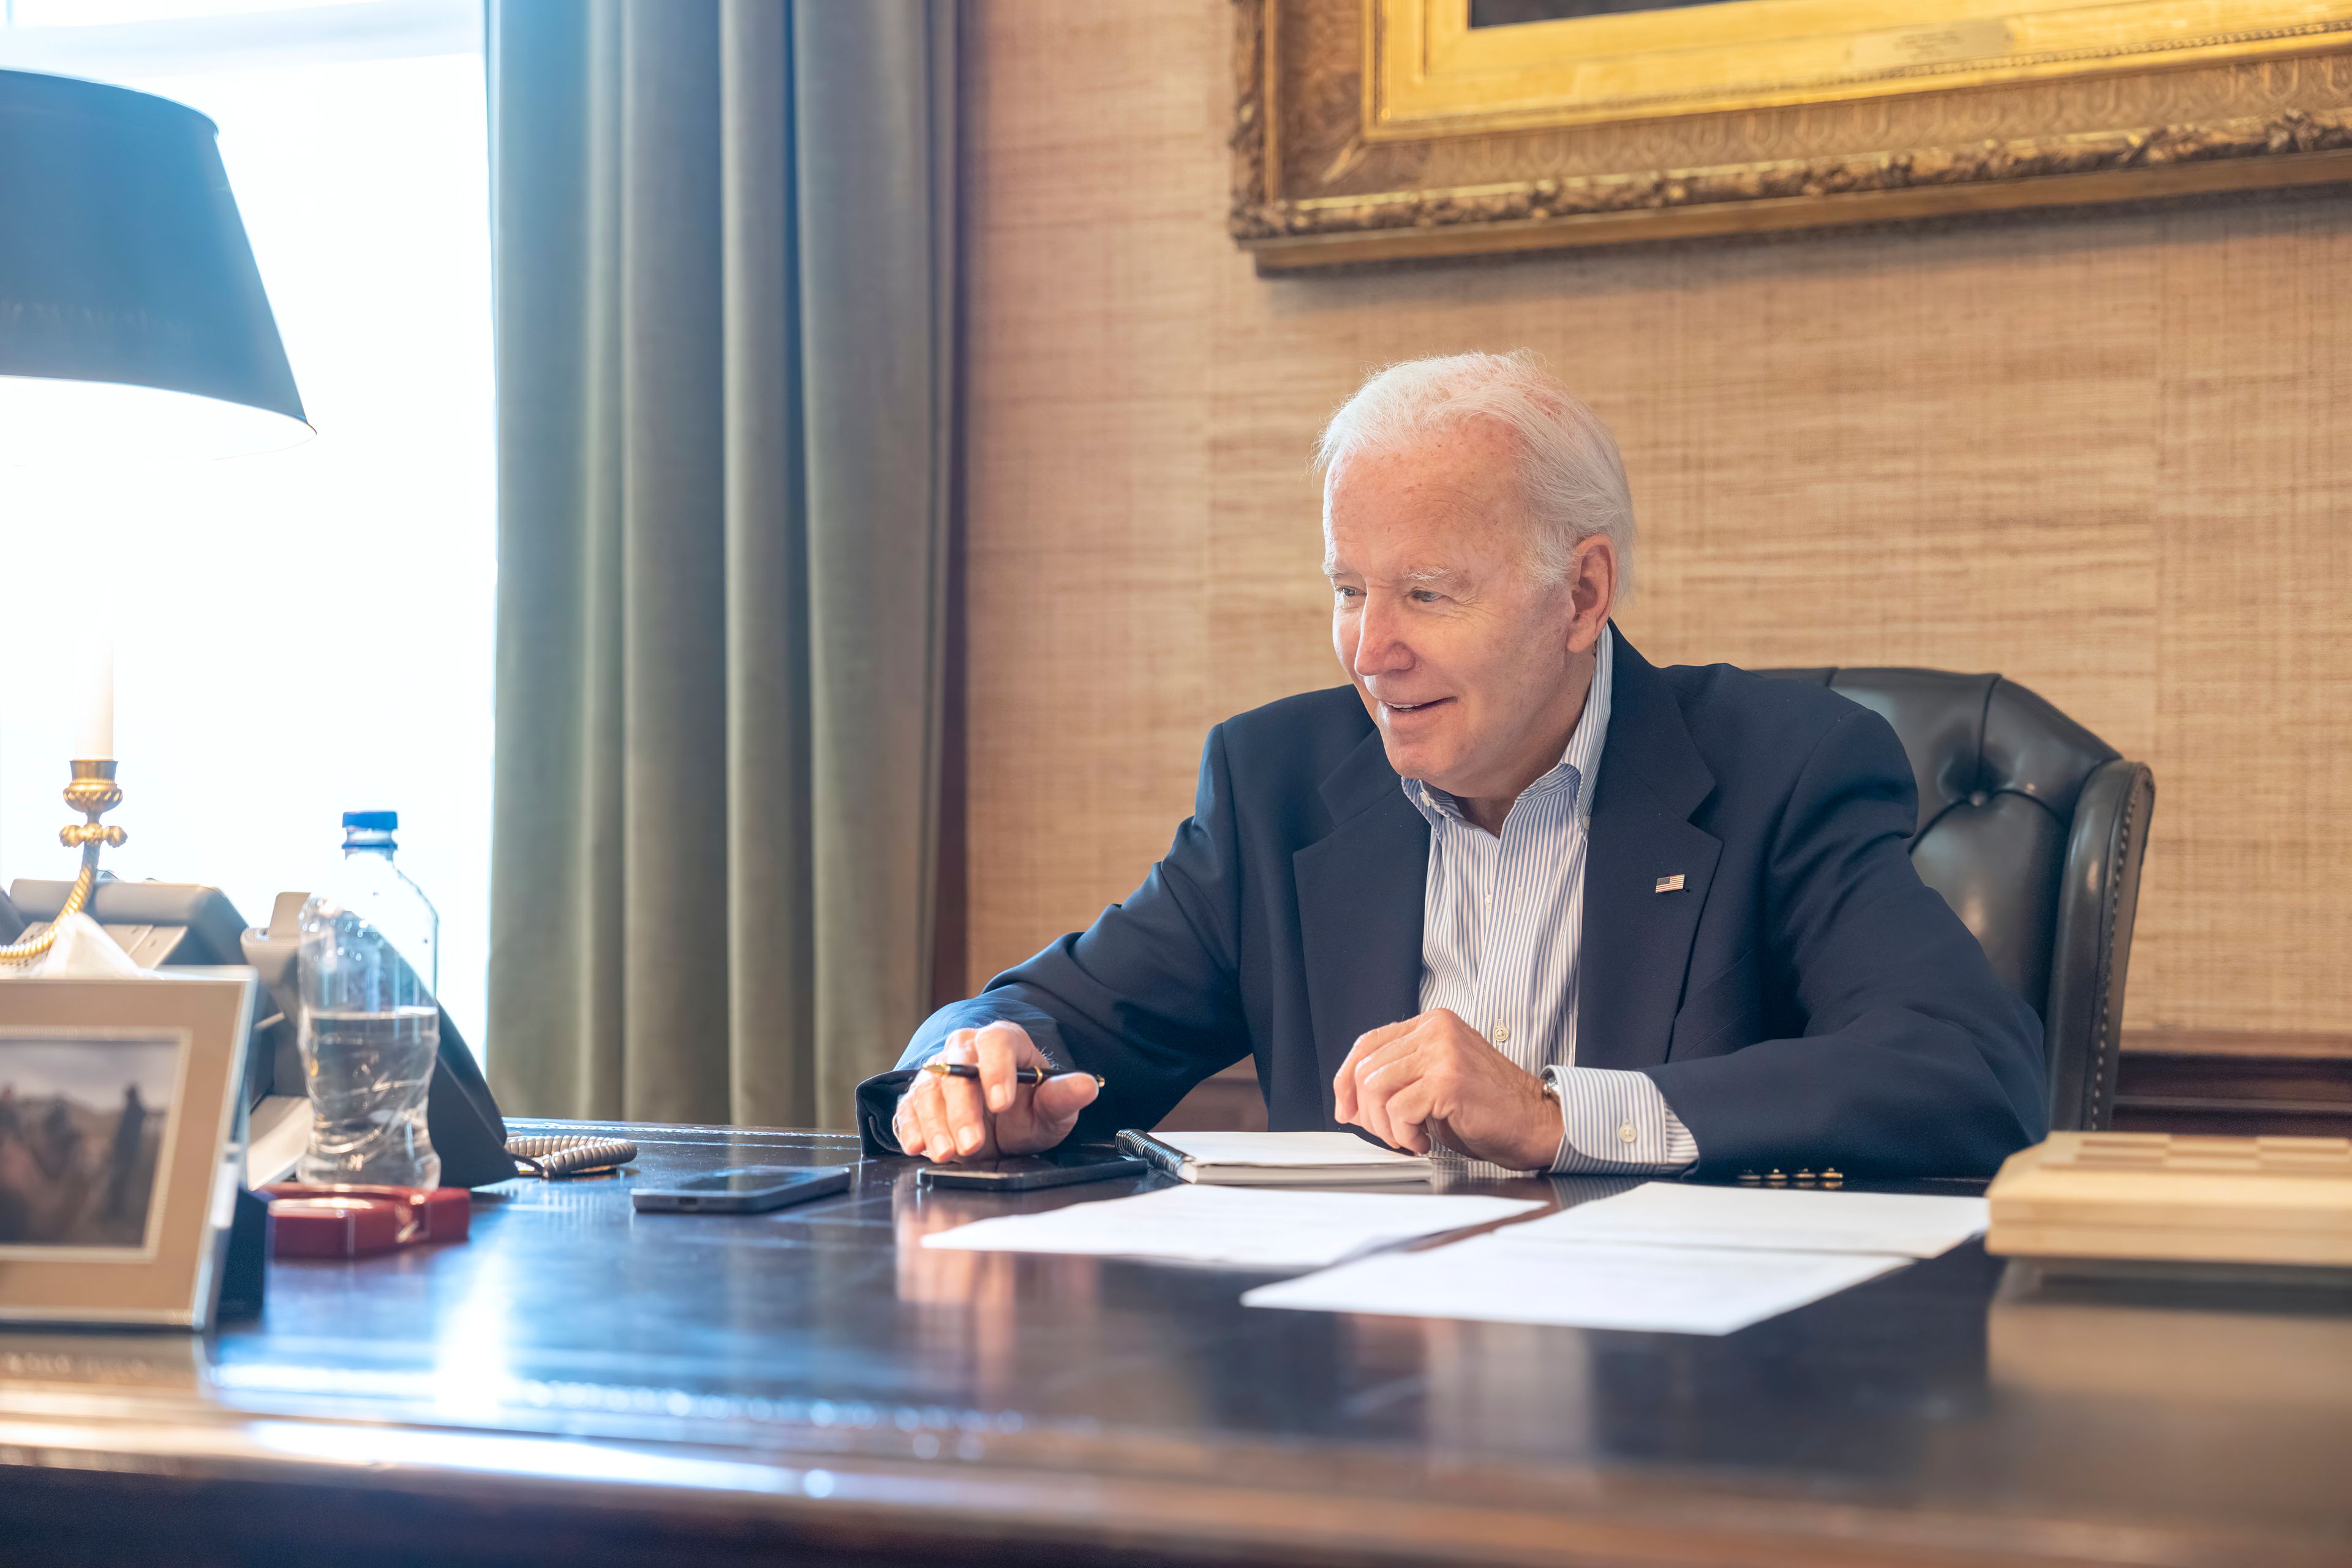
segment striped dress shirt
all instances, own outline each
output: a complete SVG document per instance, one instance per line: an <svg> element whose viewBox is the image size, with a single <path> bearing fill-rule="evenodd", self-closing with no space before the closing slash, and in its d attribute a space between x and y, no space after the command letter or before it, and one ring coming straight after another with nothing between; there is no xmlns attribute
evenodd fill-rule
<svg viewBox="0 0 2352 1568"><path fill-rule="evenodd" d="M1645 1073L1576 1066L1579 965L1591 793L1608 731L1614 629L1603 628L1586 705L1559 763L1528 786L1514 803L1497 836L1468 820L1454 796L1418 779L1402 780L1407 796L1430 824L1419 1004L1423 1011L1449 1008L1516 1064L1552 1083L1562 1107L1562 1139L1551 1169L1560 1173L1671 1173L1696 1162L1696 1143ZM1501 1174L1503 1167L1454 1155L1470 1174Z"/></svg>

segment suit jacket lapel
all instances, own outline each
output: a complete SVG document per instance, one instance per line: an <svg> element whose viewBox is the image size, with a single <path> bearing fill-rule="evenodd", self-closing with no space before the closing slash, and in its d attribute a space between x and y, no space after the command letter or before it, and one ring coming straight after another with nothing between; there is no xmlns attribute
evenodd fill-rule
<svg viewBox="0 0 2352 1568"><path fill-rule="evenodd" d="M1410 1016L1418 1010L1429 826L1406 798L1375 729L1322 784L1322 798L1336 826L1323 838L1295 852L1293 861L1307 998L1327 1124L1333 1110L1330 1080L1362 1032Z"/></svg>
<svg viewBox="0 0 2352 1568"><path fill-rule="evenodd" d="M1691 946L1721 849L1721 842L1688 820L1714 789L1715 779L1696 749L1670 687L1620 634L1615 647L1612 712L1595 791L1586 862L1581 942L1578 963L1578 1064L1633 1069L1664 1062L1686 979ZM1659 882L1682 876L1680 890L1658 892Z"/></svg>

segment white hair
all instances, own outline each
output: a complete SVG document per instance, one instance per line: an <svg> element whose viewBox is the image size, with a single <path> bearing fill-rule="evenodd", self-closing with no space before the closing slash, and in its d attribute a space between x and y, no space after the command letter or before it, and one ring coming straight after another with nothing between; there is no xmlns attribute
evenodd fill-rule
<svg viewBox="0 0 2352 1568"><path fill-rule="evenodd" d="M1474 353L1401 362L1376 371L1330 418L1318 444L1314 467L1328 475L1360 451L1399 449L1427 435L1477 418L1496 422L1517 437L1537 566L1556 583L1567 578L1576 544L1597 534L1610 539L1617 560L1617 601L1631 597L1634 517L1622 462L1612 435L1598 416L1544 368L1532 352L1522 350L1507 354Z"/></svg>

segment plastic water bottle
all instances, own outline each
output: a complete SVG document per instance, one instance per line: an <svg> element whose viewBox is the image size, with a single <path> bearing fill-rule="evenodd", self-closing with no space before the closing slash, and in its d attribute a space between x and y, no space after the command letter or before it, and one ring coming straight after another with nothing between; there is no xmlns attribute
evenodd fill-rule
<svg viewBox="0 0 2352 1568"><path fill-rule="evenodd" d="M345 813L343 865L305 904L300 927L299 984L302 1006L299 1037L313 1117L310 1142L296 1171L302 1183L436 1186L441 1164L425 1126L427 1095L438 1049L437 914L420 889L394 865L397 816L392 812Z"/></svg>

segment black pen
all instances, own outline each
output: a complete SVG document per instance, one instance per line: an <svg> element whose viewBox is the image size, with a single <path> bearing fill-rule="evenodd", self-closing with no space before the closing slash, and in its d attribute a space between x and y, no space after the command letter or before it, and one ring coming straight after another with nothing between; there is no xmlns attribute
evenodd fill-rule
<svg viewBox="0 0 2352 1568"><path fill-rule="evenodd" d="M934 1061L924 1064L920 1069L938 1076L977 1080L982 1077L976 1065L962 1063L946 1063ZM1022 1068L1015 1070L1014 1080L1017 1084L1031 1085L1041 1083L1051 1078L1065 1075L1062 1069L1041 1069ZM1107 1087L1106 1080L1099 1075L1091 1075L1098 1089Z"/></svg>

